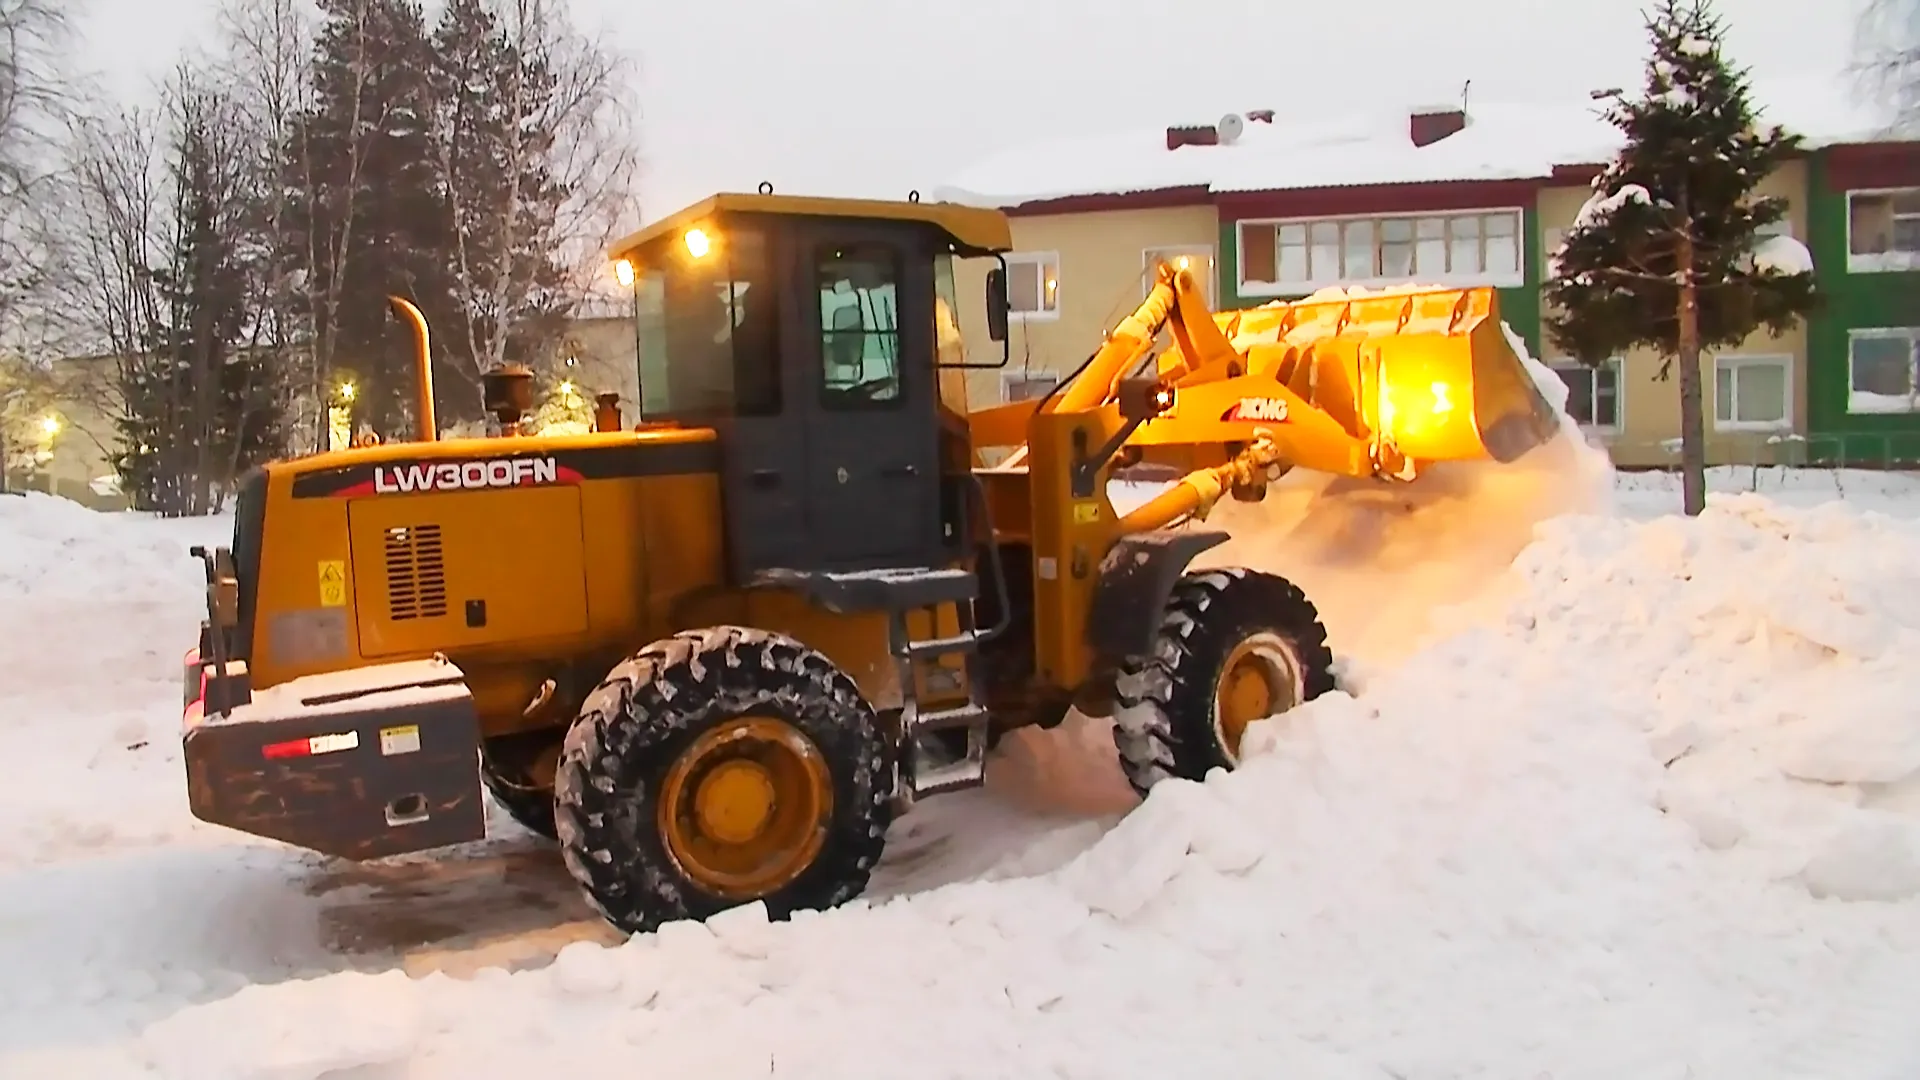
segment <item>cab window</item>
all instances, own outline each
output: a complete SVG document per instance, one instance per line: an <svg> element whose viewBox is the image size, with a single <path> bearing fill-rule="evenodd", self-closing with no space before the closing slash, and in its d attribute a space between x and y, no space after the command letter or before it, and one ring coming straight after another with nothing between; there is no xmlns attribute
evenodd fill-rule
<svg viewBox="0 0 1920 1080"><path fill-rule="evenodd" d="M821 356L820 389L824 406L833 411L895 406L903 400L901 353L897 300L900 254L893 246L880 243L826 246L817 252L815 275L821 308Z"/></svg>
<svg viewBox="0 0 1920 1080"><path fill-rule="evenodd" d="M641 257L634 284L635 324L642 416L647 419L725 415L762 416L777 414L781 406L779 379L779 314L768 246L760 231L742 228L689 245L682 237L664 238Z"/></svg>

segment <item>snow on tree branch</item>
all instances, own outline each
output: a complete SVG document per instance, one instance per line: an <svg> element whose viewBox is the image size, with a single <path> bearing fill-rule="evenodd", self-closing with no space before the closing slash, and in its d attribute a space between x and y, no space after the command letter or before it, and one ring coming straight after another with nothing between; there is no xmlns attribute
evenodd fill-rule
<svg viewBox="0 0 1920 1080"><path fill-rule="evenodd" d="M1721 27L1707 0L1659 0L1646 25L1650 49L1639 93L1616 95L1605 115L1624 135L1622 148L1604 170L1556 254L1543 290L1548 336L1554 347L1589 364L1645 348L1678 367L1688 513L1704 506L1701 358L1705 350L1737 344L1759 329L1783 333L1812 310L1817 301L1805 249L1789 238L1762 235L1786 213L1784 200L1759 193L1759 185L1799 148L1800 138L1761 120L1748 98L1747 79L1723 56Z"/></svg>

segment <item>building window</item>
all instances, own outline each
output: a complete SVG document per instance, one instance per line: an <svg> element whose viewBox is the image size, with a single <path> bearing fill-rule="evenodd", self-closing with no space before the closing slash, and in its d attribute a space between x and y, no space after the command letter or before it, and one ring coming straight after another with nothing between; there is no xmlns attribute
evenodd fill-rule
<svg viewBox="0 0 1920 1080"><path fill-rule="evenodd" d="M1717 430L1768 430L1791 426L1791 358L1786 356L1723 356L1715 358L1714 425Z"/></svg>
<svg viewBox="0 0 1920 1080"><path fill-rule="evenodd" d="M1848 192L1848 232L1849 272L1869 272L1920 268L1920 189Z"/></svg>
<svg viewBox="0 0 1920 1080"><path fill-rule="evenodd" d="M1042 253L1016 253L1007 255L1007 278L1010 312L1014 318L1025 320L1050 319L1058 316L1059 257L1056 252Z"/></svg>
<svg viewBox="0 0 1920 1080"><path fill-rule="evenodd" d="M1620 427L1621 376L1622 362L1616 358L1602 362L1599 366L1590 366L1572 361L1560 361L1553 364L1552 369L1568 387L1567 414L1583 427L1616 432Z"/></svg>
<svg viewBox="0 0 1920 1080"><path fill-rule="evenodd" d="M1036 399L1045 395L1060 382L1059 375L1043 372L1010 372L1001 374L1002 398L1007 402Z"/></svg>
<svg viewBox="0 0 1920 1080"><path fill-rule="evenodd" d="M1143 252L1143 295L1151 289L1155 277L1154 268L1162 263L1189 269L1201 286L1210 307L1213 303L1215 271L1212 245L1184 245L1146 248Z"/></svg>
<svg viewBox="0 0 1920 1080"><path fill-rule="evenodd" d="M1848 413L1911 413L1920 410L1920 380L1916 380L1916 345L1920 343L1920 328L1895 327L1852 330L1849 336L1849 386Z"/></svg>
<svg viewBox="0 0 1920 1080"><path fill-rule="evenodd" d="M1245 221L1238 227L1240 290L1247 293L1297 294L1332 285L1383 285L1415 280L1422 283L1522 285L1520 228L1523 218L1518 209L1445 214L1354 217L1309 221Z"/></svg>

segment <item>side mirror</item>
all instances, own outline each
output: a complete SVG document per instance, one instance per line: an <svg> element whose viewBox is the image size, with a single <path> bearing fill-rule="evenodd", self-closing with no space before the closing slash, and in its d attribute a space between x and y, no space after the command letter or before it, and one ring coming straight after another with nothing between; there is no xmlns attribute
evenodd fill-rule
<svg viewBox="0 0 1920 1080"><path fill-rule="evenodd" d="M1008 340L1009 311L1010 307L1005 268L1001 267L989 271L986 280L986 315L990 340L1003 343Z"/></svg>

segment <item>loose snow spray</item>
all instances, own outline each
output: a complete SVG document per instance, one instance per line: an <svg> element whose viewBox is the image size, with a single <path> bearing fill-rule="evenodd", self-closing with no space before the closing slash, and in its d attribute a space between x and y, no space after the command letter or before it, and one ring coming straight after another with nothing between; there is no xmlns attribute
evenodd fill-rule
<svg viewBox="0 0 1920 1080"><path fill-rule="evenodd" d="M1508 329L1509 342L1560 419L1561 434L1514 462L1450 462L1432 466L1412 483L1391 483L1296 471L1272 486L1262 503L1220 502L1202 527L1226 530L1233 538L1198 558L1195 565L1244 565L1278 574L1299 584L1320 609L1336 657L1372 666L1397 661L1453 624L1445 610L1458 605L1495 603L1508 594L1503 584L1513 559L1534 540L1538 523L1565 514L1605 513L1611 506L1612 468L1604 452L1588 444L1565 410L1567 388L1552 371L1531 358L1524 343Z"/></svg>
<svg viewBox="0 0 1920 1080"><path fill-rule="evenodd" d="M1356 688L1361 672L1393 664L1464 620L1510 599L1516 581L1507 574L1516 556L1534 540L1537 524L1559 515L1605 513L1612 504L1612 468L1606 453L1588 444L1565 410L1568 387L1508 328L1508 341L1559 418L1561 434L1514 462L1451 462L1431 467L1412 483L1391 483L1296 471L1271 486L1262 502L1249 505L1224 498L1198 527L1228 531L1232 539L1196 558L1195 566L1241 565L1272 572L1299 584L1320 610L1345 685ZM1056 732L1015 732L989 770L991 784L1025 803L1068 812L1119 812L1135 801L1113 760L1110 722L1073 714ZM1160 489L1157 485L1116 485L1110 496L1123 512Z"/></svg>

